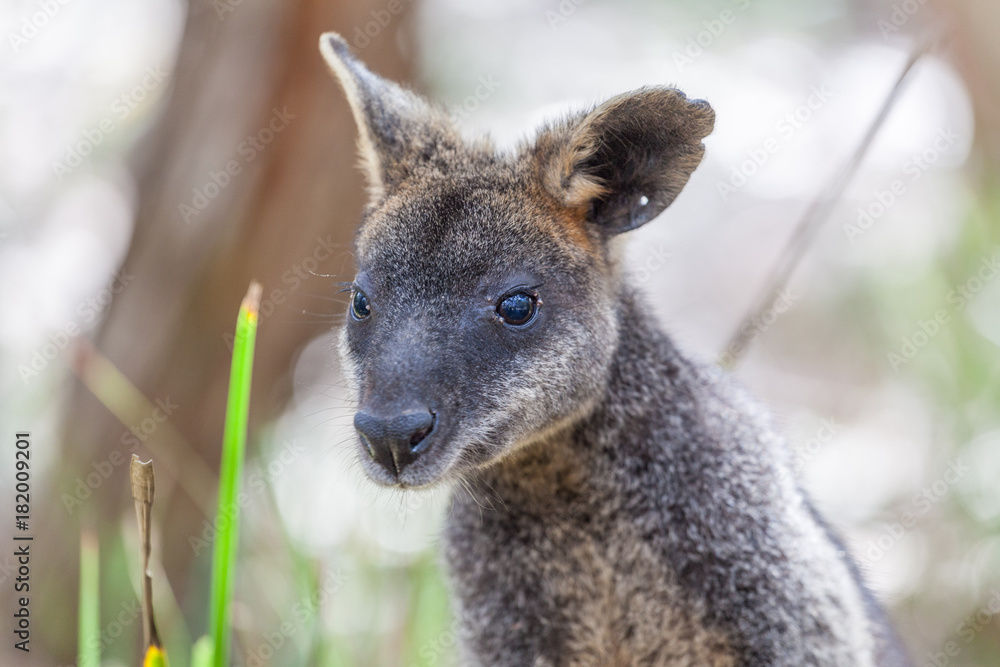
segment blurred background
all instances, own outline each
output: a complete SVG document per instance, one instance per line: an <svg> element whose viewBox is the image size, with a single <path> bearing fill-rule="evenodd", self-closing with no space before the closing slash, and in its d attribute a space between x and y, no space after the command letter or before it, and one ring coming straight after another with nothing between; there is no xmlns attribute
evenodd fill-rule
<svg viewBox="0 0 1000 667"><path fill-rule="evenodd" d="M8 0L0 6L0 427L3 439L0 525L13 526L13 441L15 431L32 431L33 468L32 652L15 654L6 629L0 651L3 664L70 665L75 659L78 544L82 525L96 528L101 543L102 651L106 665L136 664L142 625L132 613L141 568L126 464L132 451L158 464L154 546L158 619L175 666L185 666L191 640L206 631L214 499L233 326L240 299L252 277L264 282L237 591L237 665L455 665L455 632L436 548L448 491L400 494L374 488L353 463L351 412L331 343L343 309L336 282L352 277L350 243L364 198L349 109L316 50L320 32L339 30L371 68L448 105L471 134L489 130L501 146L514 145L541 120L641 85L671 83L712 103L718 115L705 160L678 201L656 221L633 234L626 267L678 342L696 356L725 361L743 351L727 346L805 209L851 157L919 40L937 34L933 49L915 66L874 144L783 294L744 332L752 342L733 374L775 412L805 486L844 535L919 665L997 665L1000 660L1000 281L1000 7L988 0L354 0ZM12 614L14 557L5 546L0 554L0 610Z"/></svg>

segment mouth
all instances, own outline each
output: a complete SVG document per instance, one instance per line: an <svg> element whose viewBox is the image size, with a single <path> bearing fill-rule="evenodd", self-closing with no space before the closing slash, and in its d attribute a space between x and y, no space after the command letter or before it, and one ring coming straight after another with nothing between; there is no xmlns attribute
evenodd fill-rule
<svg viewBox="0 0 1000 667"><path fill-rule="evenodd" d="M437 457L422 459L419 465L405 468L400 472L392 471L381 465L373 458L366 443L361 439L359 455L364 473L373 482L379 486L388 488L412 490L427 489L438 486L446 480L451 468L451 461L442 461L441 457Z"/></svg>

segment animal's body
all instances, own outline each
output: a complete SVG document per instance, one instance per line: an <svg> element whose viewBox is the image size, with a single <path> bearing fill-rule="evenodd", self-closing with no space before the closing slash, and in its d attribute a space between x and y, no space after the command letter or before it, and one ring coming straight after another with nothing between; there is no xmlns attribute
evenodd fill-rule
<svg viewBox="0 0 1000 667"><path fill-rule="evenodd" d="M623 95L542 129L533 141L506 155L462 139L444 112L363 68L338 36L326 34L320 48L345 89L359 125L361 150L373 195L355 243L359 269L340 345L344 368L360 402L355 422L364 469L377 482L407 489L461 478L446 524L445 553L464 645L462 664L522 667L605 665L905 665L907 659L841 543L827 528L793 478L784 447L761 412L718 370L690 361L674 347L622 275L616 257L617 235L651 220L675 198L700 160L715 117L709 106L668 88L650 88Z"/></svg>

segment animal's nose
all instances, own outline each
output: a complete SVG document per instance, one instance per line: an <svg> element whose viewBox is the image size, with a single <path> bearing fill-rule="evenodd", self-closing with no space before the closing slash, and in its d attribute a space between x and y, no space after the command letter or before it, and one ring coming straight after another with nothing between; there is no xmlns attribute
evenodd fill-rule
<svg viewBox="0 0 1000 667"><path fill-rule="evenodd" d="M363 411L358 412L354 418L354 425L373 459L394 476L401 474L405 467L411 464L426 447L427 437L435 426L435 415L426 409L408 410L388 417Z"/></svg>

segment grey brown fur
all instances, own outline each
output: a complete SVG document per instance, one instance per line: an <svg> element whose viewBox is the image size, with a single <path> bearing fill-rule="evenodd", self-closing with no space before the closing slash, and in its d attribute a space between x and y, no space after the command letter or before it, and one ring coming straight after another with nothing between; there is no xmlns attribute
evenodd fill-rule
<svg viewBox="0 0 1000 667"><path fill-rule="evenodd" d="M457 481L445 533L445 553L462 633L463 664L520 667L607 665L906 665L906 658L840 542L825 526L791 476L785 450L760 411L717 370L688 360L657 327L642 300L624 281L617 258L619 233L646 223L672 202L697 166L715 118L709 105L665 87L643 88L541 129L534 140L507 154L462 139L445 112L365 69L338 36L327 33L320 48L346 92L359 125L361 154L372 192L356 242L358 265L351 311L339 341L344 368L358 397L359 456L367 473L378 483L405 488ZM528 324L512 324L510 306L534 303Z"/></svg>

